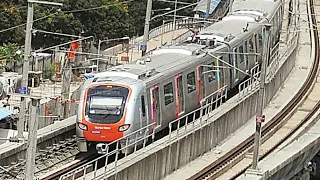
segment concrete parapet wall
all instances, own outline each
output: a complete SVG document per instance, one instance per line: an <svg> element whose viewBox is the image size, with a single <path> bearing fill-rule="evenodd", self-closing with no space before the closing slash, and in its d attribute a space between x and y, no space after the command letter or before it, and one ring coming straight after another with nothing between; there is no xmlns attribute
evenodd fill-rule
<svg viewBox="0 0 320 180"><path fill-rule="evenodd" d="M40 150L53 145L54 144L58 144L60 140L64 140L67 138L72 138L72 137L75 133L75 116L74 116L67 119L48 126L44 128L38 130L37 148L37 152ZM10 162L19 162L19 159L25 159L26 152L27 146L27 142L21 143L17 143L7 142L5 143L0 145L0 165L4 166L6 165L10 165ZM24 133L24 136L27 137L27 133Z"/></svg>
<svg viewBox="0 0 320 180"><path fill-rule="evenodd" d="M320 125L319 121L320 117L319 111L316 117L312 120L317 122L311 129L302 136L296 140L292 143L282 149L282 150L259 162L258 166L260 167L261 171L260 176L258 175L251 177L254 179L288 179L292 178L297 174L307 167L307 165L320 150L320 136L319 129Z"/></svg>
<svg viewBox="0 0 320 180"><path fill-rule="evenodd" d="M124 51L125 47L123 44L119 44L117 45L112 47L104 50L103 53L103 55L116 55Z"/></svg>
<svg viewBox="0 0 320 180"><path fill-rule="evenodd" d="M116 172L108 174L109 179L135 179L144 180L155 179L153 180L161 179L181 167L209 151L223 141L248 121L256 112L258 93L257 89L248 96L239 100L237 96L234 97L214 111L210 113L206 123L186 132L184 135L170 140L166 137L137 152L123 159L119 160ZM268 104L272 98L288 76L295 64L296 46L287 52L279 63L281 66L272 78L270 78L266 85L266 100L264 105Z"/></svg>

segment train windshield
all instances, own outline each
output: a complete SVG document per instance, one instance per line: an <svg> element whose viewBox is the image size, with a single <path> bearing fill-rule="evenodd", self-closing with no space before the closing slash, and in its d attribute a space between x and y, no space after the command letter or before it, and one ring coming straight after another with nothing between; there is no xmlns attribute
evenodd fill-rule
<svg viewBox="0 0 320 180"><path fill-rule="evenodd" d="M106 124L115 123L121 120L123 116L124 109L127 98L129 91L126 87L116 86L106 85L104 86L99 86L91 88L88 91L86 103L86 109L85 113L87 118L90 122L97 123Z"/></svg>

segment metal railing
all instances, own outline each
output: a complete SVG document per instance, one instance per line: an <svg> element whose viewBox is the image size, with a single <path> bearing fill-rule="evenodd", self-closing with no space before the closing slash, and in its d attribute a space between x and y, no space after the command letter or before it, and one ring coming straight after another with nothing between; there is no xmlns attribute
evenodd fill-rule
<svg viewBox="0 0 320 180"><path fill-rule="evenodd" d="M270 81L274 76L278 69L279 67L280 69L280 64L281 60L289 55L295 48L298 44L297 45L298 41L299 33L298 34L296 30L291 37L287 42L286 44L287 48L285 52L284 52L281 57L279 52L278 51L278 56L271 62L267 69L267 76L266 80Z"/></svg>
<svg viewBox="0 0 320 180"><path fill-rule="evenodd" d="M176 30L185 28L192 27L195 22L197 22L199 21L195 18L194 18L191 17L186 19L182 18L176 20L175 23L173 22L166 23L151 30L149 34L149 39L155 38L156 37L162 34Z"/></svg>
<svg viewBox="0 0 320 180"><path fill-rule="evenodd" d="M91 178L96 178L98 177L97 173L98 161L102 161L102 158L105 158L104 165L103 176L105 177L109 174L117 171L117 167L125 163L125 161L119 164L119 153L123 151L124 157L127 157L129 153L133 153L140 149L142 149L146 147L147 140L151 137L154 138L155 133L152 129L155 125L155 122L151 124L133 132L124 137L117 140L105 146L106 147L102 150L107 153L103 155L98 158L87 163L61 176L60 180L67 178L71 178L73 179L77 178L77 173L81 172L82 178L83 180L88 176ZM224 99L226 102L227 96L227 86L225 86L206 97L201 101L202 106L196 110L193 111L173 121L169 125L169 140L165 142L169 144L172 140L173 134L175 134L175 136L179 136L179 134L188 132L187 125L182 127L183 121L187 124L186 122L189 116L193 117L190 123L194 127L200 126L204 125L203 117L207 116L208 119L210 115L209 113L224 103ZM88 174L87 169L93 166L93 174ZM108 160L110 159L110 156L115 156L113 162L108 164ZM197 117L197 112L200 112L199 117ZM109 147L115 147L114 151ZM177 124L176 129L172 127ZM143 146L139 149L138 146ZM199 123L196 122L200 119ZM174 133L175 130L178 133ZM152 131L149 133L151 129ZM143 134L143 136L140 135Z"/></svg>
<svg viewBox="0 0 320 180"><path fill-rule="evenodd" d="M209 113L211 112L215 109L223 104L227 99L227 89L228 91L227 85L226 85L221 88L203 99L201 102L201 107L169 123L169 138L167 142L170 143L173 139L172 140L173 137L177 138L178 137L182 134L186 135L189 131L190 127L187 124L190 119L188 118L191 118L191 123L190 121L191 126L191 130L193 130L197 127L202 126L208 121L205 121L213 115ZM204 116L208 116L205 118L203 119Z"/></svg>
<svg viewBox="0 0 320 180"><path fill-rule="evenodd" d="M261 65L257 64L250 70L250 73L251 77L247 79L243 82L239 84L238 89L238 95L240 101L242 99L258 88L259 83L258 79L260 79L260 72L259 68L260 66Z"/></svg>
<svg viewBox="0 0 320 180"><path fill-rule="evenodd" d="M105 177L108 173L111 173L118 170L116 168L122 164L118 164L119 160L120 160L119 155L120 152L124 152L124 157L127 157L128 154L136 152L139 148L137 147L142 145L142 149L146 147L146 144L149 138L150 137L154 138L154 131L152 130L154 126L155 126L155 122L153 123L148 125L125 136L111 143L106 145L104 149L105 154L96 159L93 160L67 173L66 173L59 178L59 180L63 180L65 178L69 178L71 177L73 179L77 178L76 174L82 171L83 172L82 176L84 180L88 174L87 169L93 165L94 165L93 174L93 179L97 178L97 173L98 163L99 159L101 162L102 158L105 158L104 165L104 173ZM110 156L115 156L115 159L113 163L108 163ZM108 169L111 165L113 167L109 169ZM112 147L116 148L112 150ZM152 131L150 132L151 129Z"/></svg>
<svg viewBox="0 0 320 180"><path fill-rule="evenodd" d="M93 164L94 166L93 173L89 176L95 178L97 177L97 165L99 160L106 158L104 166L103 175L105 177L111 173L117 172L117 167L122 165L118 163L119 159L119 154L122 150L124 153L124 157L127 157L129 153L137 151L139 145L145 148L147 140L150 136L154 137L154 131L149 133L152 128L155 124L155 122L134 132L108 145L106 145L104 151L107 153L95 160L89 162L74 170L60 177L61 180L65 177L70 177L74 178L78 172L83 171L83 179L87 177L88 173L87 171L87 167ZM168 140L164 143L169 143L177 138L187 135L193 129L204 126L207 122L211 115L212 116L211 112L223 103L223 100L227 100L227 86L225 86L211 94L205 98L201 102L202 106L199 108L169 123L169 133ZM250 74L256 78L250 78L245 81L239 85L239 97L244 97L254 90L258 87L259 83L256 79L260 77L259 64L257 64L250 70ZM271 59L273 59L272 62L268 68L269 69L273 68L274 70L269 70L269 74L276 71L278 65L280 60L283 56L280 57L279 52L279 45L277 45L271 50L272 54ZM289 45L286 52L296 45L296 34L289 43ZM108 160L110 156L115 156L115 159L112 163L108 164ZM115 146L114 150L110 151L110 147ZM125 160L122 164L126 162ZM190 122L188 126L188 122Z"/></svg>
<svg viewBox="0 0 320 180"><path fill-rule="evenodd" d="M154 131L149 133L152 128L155 124L155 122L126 136L106 146L105 150L106 154L77 168L72 171L67 173L60 177L60 180L69 177L75 178L77 173L84 171L81 174L83 179L88 178L95 178L102 177L106 178L111 173L117 172L117 168L121 165L125 163L130 160L126 160L119 164L119 154L121 151L124 152L124 157L127 157L129 153L136 152L139 148L137 147L142 145L142 149L146 147L146 142L149 137L154 137ZM205 98L201 102L202 106L199 108L169 123L169 131L168 140L164 141L163 143L169 144L178 138L182 138L186 136L195 129L199 127L203 127L210 122L209 120L214 114L210 113L222 104L227 98L227 86L225 86L211 94ZM241 84L240 92L244 94L246 93L243 91L249 92L248 90L249 86L257 87L259 83L255 78L250 78ZM286 56L272 55L273 59L274 59L268 68L277 67L272 64L278 64ZM296 38L297 34L293 36L293 37L289 44L287 49L284 54L289 53L296 44ZM104 168L98 176L97 169L98 161L103 158L107 158L105 160ZM260 74L259 65L255 65L250 71L251 75L257 78ZM88 174L87 167L93 165L93 173ZM278 44L271 52L277 54L279 54ZM115 156L115 160L111 163L108 164L108 160L110 156ZM115 146L114 150L110 151L110 147ZM269 71L269 75L272 72L276 72L276 70ZM120 144L122 145L120 148Z"/></svg>
<svg viewBox="0 0 320 180"><path fill-rule="evenodd" d="M154 130L152 133L148 133L156 123L153 123L130 134L106 146L105 150L107 153L100 157L72 171L67 173L60 177L61 180L65 177L70 177L71 175L74 180L76 173L83 171L83 180L88 175L86 171L87 167L94 164L94 172L90 174L90 178L96 178L102 176L106 178L110 173L117 172L117 167L120 166L119 162L119 152L124 150L124 157L128 156L130 150L135 153L138 149L138 145L142 145L142 149L146 147L146 141L150 136L154 137ZM227 98L227 85L217 91L211 94L202 100L202 106L195 110L169 123L169 139L163 142L168 144L178 138L182 138L186 136L196 128L198 127L202 127L209 123L208 119L214 115L211 112L223 103ZM271 62L267 70L267 77L272 78L280 67L281 63L296 47L299 34L295 33L287 43L287 48L281 57L279 51L279 43L271 50ZM259 85L259 82L254 78L250 78L239 85L239 94L242 93L242 97L249 94L249 92ZM102 158L106 158L104 168L102 175L97 175L97 168L98 160L101 160ZM259 65L255 65L250 71L251 75L258 78L260 75ZM111 155L115 155L115 161L109 164L108 165L108 160ZM111 145L116 145L115 150L110 151ZM119 147L121 143L124 146ZM139 136L139 134L143 134L143 136ZM128 161L123 161L122 164L126 162Z"/></svg>
<svg viewBox="0 0 320 180"><path fill-rule="evenodd" d="M285 51L281 57L280 55L279 48L280 44L279 42L271 49L270 54L270 62L271 62L267 68L266 79L266 81L270 81L273 78L277 71L280 67L280 62L284 57L285 59L288 54L291 54L291 51L294 50L297 45L297 43L298 33L295 32L286 44L287 47ZM256 78L260 79L260 73L259 64L258 64L252 68L250 73L252 77L249 78L243 82L239 84L238 89L238 94L239 100L240 100L247 96L258 88L260 83L258 82Z"/></svg>

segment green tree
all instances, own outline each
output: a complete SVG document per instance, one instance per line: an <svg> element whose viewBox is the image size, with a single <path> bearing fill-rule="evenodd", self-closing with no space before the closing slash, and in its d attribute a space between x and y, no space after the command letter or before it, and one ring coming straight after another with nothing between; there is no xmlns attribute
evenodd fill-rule
<svg viewBox="0 0 320 180"><path fill-rule="evenodd" d="M99 39L114 38L126 36L141 35L143 34L144 25L147 0L139 0L131 1L125 4L123 0L51 0L57 2L63 2L63 7L35 4L34 13L34 19L47 17L34 23L32 28L46 31L77 35L84 31L83 36L94 36L95 42ZM15 43L23 46L25 37L25 25L13 30L1 32L1 30L20 25L26 23L27 15L27 0L1 0L0 5L0 45L7 43ZM59 36L37 32L32 36L32 45L33 49L55 45L71 40L70 37ZM153 1L153 9L163 9L169 7L174 10L174 3L170 3L158 1ZM165 16L155 19L151 23L151 29L162 24L162 19L173 19L169 16ZM194 14L192 11L194 7L179 11L177 14L180 15L192 16ZM153 16L164 13L165 11L154 12ZM197 2L197 0L184 0L184 2ZM178 8L185 5L178 4ZM58 8L62 9L58 14Z"/></svg>
<svg viewBox="0 0 320 180"><path fill-rule="evenodd" d="M26 1L22 0L1 0L0 3L0 20L1 18L0 25L0 30L6 29L9 28L23 24L25 21L27 7L26 6ZM0 45L11 42L12 43L17 43L20 45L24 44L23 43L24 37L24 31L25 27L22 26L22 27L2 33L0 31Z"/></svg>
<svg viewBox="0 0 320 180"><path fill-rule="evenodd" d="M56 68L55 64L54 63L50 64L52 63L48 64L45 66L43 77L45 79L49 79L55 74Z"/></svg>
<svg viewBox="0 0 320 180"><path fill-rule="evenodd" d="M22 48L14 44L8 43L10 44L5 44L2 46L0 46L0 60L4 60L12 62L14 61L18 61L18 62L22 60L23 58L23 53Z"/></svg>

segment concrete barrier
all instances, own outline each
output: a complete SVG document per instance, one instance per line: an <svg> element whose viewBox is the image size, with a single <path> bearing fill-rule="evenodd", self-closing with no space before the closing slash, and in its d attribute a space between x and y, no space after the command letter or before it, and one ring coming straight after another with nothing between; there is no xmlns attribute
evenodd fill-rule
<svg viewBox="0 0 320 180"><path fill-rule="evenodd" d="M319 121L320 117L319 111L313 121L317 121L317 123L311 128L302 136L290 144L279 151L271 155L265 159L259 162L258 166L260 170L259 174L249 174L245 177L244 175L238 179L246 179L250 176L250 179L262 179L260 180L269 179L288 179L292 178L306 168L308 164L317 154L320 150L320 135L319 131L320 125Z"/></svg>
<svg viewBox="0 0 320 180"><path fill-rule="evenodd" d="M65 120L58 122L55 123L38 130L37 133L37 152L39 152L39 150L46 149L46 147L53 146L53 144L58 144L59 142L68 138L72 138L75 133L75 116L74 116ZM0 164L1 166L5 166L10 165L11 162L19 162L20 159L25 159L26 152L27 146L27 142L21 143L17 143L7 142L5 143L0 145ZM27 133L24 133L24 137L27 137Z"/></svg>
<svg viewBox="0 0 320 180"><path fill-rule="evenodd" d="M124 46L123 44L119 44L117 45L104 50L102 54L105 55L116 55L124 51Z"/></svg>

